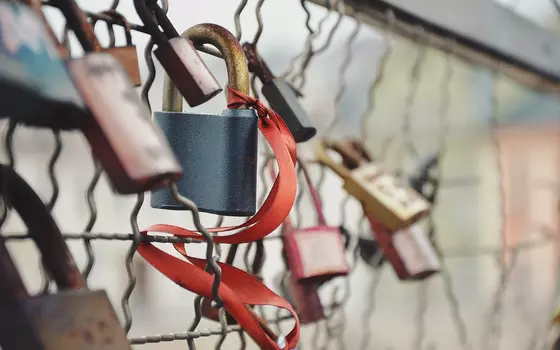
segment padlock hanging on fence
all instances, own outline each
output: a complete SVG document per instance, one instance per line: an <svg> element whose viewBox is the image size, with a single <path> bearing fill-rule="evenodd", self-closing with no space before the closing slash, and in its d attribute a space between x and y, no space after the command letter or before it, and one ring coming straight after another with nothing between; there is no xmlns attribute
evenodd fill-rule
<svg viewBox="0 0 560 350"><path fill-rule="evenodd" d="M300 323L304 325L315 323L326 318L319 294L319 286L315 284L300 284L292 278L292 272L288 271L280 274L275 280L274 284L278 287L281 296L285 298L295 309L298 315Z"/></svg>
<svg viewBox="0 0 560 350"><path fill-rule="evenodd" d="M43 202L28 184L10 167L0 165L0 194L6 204L16 210L25 224L41 255L43 263L59 289L57 293L32 297L28 294L5 245L5 241L0 238L0 347L4 350L38 349L45 350L76 349L104 349L113 350L132 349L121 326L105 291L89 291L86 287L86 281L80 273L59 229Z"/></svg>
<svg viewBox="0 0 560 350"><path fill-rule="evenodd" d="M29 7L23 4L31 5L31 1L25 1L20 4L3 1L0 5L0 52L2 56L2 63L0 67L0 113L1 117L8 117L27 125L32 126L64 130L76 129L84 125L90 117L89 112L81 96L68 73L56 44L57 42L41 11L40 6Z"/></svg>
<svg viewBox="0 0 560 350"><path fill-rule="evenodd" d="M209 100L220 92L222 88L204 62L190 40L185 36L180 36L169 19L156 1L142 0L133 0L136 11L157 47L154 53L166 72L168 78L183 96L191 107L197 106ZM163 32L158 29L161 25Z"/></svg>
<svg viewBox="0 0 560 350"><path fill-rule="evenodd" d="M363 204L368 214L372 215L390 230L394 232L410 226L426 215L430 208L430 204L420 195L408 186L387 173L377 164L372 161L370 157L365 157L365 150L357 141L339 142L319 141L316 145L316 155L319 162L332 170L344 180L344 189ZM327 154L327 149L331 149L343 156L343 164L338 163Z"/></svg>
<svg viewBox="0 0 560 350"><path fill-rule="evenodd" d="M125 16L115 10L109 10L102 13L113 18L121 24L124 30L125 38L125 46L117 45L113 42L111 46L104 48L104 52L109 53L119 61L127 73L133 85L137 87L142 85L137 49L132 40L131 26ZM108 30L112 31L114 25L107 22Z"/></svg>
<svg viewBox="0 0 560 350"><path fill-rule="evenodd" d="M294 137L295 141L299 143L307 141L316 135L316 129L312 124L305 110L298 100L300 93L283 78L275 77L264 60L260 56L257 51L255 45L248 43L244 43L243 48L248 61L249 70L259 78L262 84L262 93L270 105L283 119Z"/></svg>
<svg viewBox="0 0 560 350"><path fill-rule="evenodd" d="M439 259L435 250L425 233L416 223L427 214L430 207L429 203L420 195L406 185L386 174L377 166L359 141L341 141L336 143L322 142L316 146L318 161L336 171L345 181L344 188L361 202L372 229L372 232L383 251L383 255L391 264L399 279L404 280L424 279L438 272L440 267ZM338 164L326 154L326 147L334 150L342 156L343 164Z"/></svg>
<svg viewBox="0 0 560 350"><path fill-rule="evenodd" d="M171 81L171 77L167 74L164 81L164 94L163 111L154 113L155 123L160 126L181 164L187 171L177 184L180 194L194 201L200 211L229 216L249 216L254 214L256 210L257 161L258 151L258 118L256 112L244 105L236 109L228 108L223 111L221 116L182 112L182 103L183 97ZM245 94L249 94L249 74L243 51L235 36L224 28L213 24L200 24L188 29L183 35L198 44L211 44L217 47L224 57L228 74L228 86ZM151 204L153 208L177 210L184 210L183 206L175 201L171 192L167 189L152 191Z"/></svg>
<svg viewBox="0 0 560 350"><path fill-rule="evenodd" d="M104 52L84 14L77 4L71 0L55 0L51 2L62 11L69 25L79 40L85 52L83 57L69 60L68 66L75 83L88 105L93 117L88 119L83 128L83 132L88 140L95 156L99 159L108 176L115 191L123 194L136 193L167 185L169 181L174 181L182 176L182 171L169 146L165 141L158 128L151 122L149 111L137 94L125 70L116 58Z"/></svg>

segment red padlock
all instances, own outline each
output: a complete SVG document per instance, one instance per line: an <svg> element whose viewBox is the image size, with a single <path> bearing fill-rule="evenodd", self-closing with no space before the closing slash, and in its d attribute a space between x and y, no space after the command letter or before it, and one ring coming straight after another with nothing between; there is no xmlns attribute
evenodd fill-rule
<svg viewBox="0 0 560 350"><path fill-rule="evenodd" d="M317 322L325 318L323 307L318 292L318 285L309 283L305 284L296 282L289 271L279 282L281 294L294 308L296 310L301 325L309 324Z"/></svg>
<svg viewBox="0 0 560 350"><path fill-rule="evenodd" d="M378 221L374 217L368 216L373 232L383 251L384 256L391 264L395 272L400 280L421 280L439 272L440 268L439 258L432 244L421 227L414 225L406 229L392 233Z"/></svg>
<svg viewBox="0 0 560 350"><path fill-rule="evenodd" d="M318 193L312 184L307 168L303 163L299 162L311 195L318 220L318 226L303 228L294 228L289 219L285 221L282 229L287 261L294 280L299 283L318 285L338 276L345 276L350 272L350 267L347 261L341 232L339 227L328 226L322 210L322 204Z"/></svg>

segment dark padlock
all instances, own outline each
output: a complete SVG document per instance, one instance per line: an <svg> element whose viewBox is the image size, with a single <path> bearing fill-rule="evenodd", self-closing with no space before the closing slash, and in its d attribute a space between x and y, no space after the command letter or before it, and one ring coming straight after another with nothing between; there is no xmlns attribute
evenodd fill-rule
<svg viewBox="0 0 560 350"><path fill-rule="evenodd" d="M440 263L438 255L429 239L420 226L414 225L408 228L392 233L378 221L372 217L368 216L375 237L379 244L382 248L384 257L390 262L397 276L401 280L423 280L439 272L440 268Z"/></svg>
<svg viewBox="0 0 560 350"><path fill-rule="evenodd" d="M301 284L294 281L290 273L287 271L287 275L283 275L278 282L281 296L285 298L294 308L298 315L299 320L302 325L313 323L321 320L325 318L324 312L320 297L318 293L318 286L315 284Z"/></svg>
<svg viewBox="0 0 560 350"><path fill-rule="evenodd" d="M160 131L151 121L149 111L136 92L126 72L118 60L109 54L104 52L83 12L73 0L53 0L52 3L59 7L65 16L70 27L78 38L85 52L82 58L69 60L68 66L76 85L84 97L93 116L89 118L82 130L88 140L95 155L100 161L108 176L115 191L124 194L143 192L154 188L166 186L168 182L176 180L182 176L182 170Z"/></svg>
<svg viewBox="0 0 560 350"><path fill-rule="evenodd" d="M433 204L436 196L439 185L439 180L433 173L439 165L440 158L438 153L430 154L422 160L417 168L409 177L409 184L415 191L423 196L429 202Z"/></svg>
<svg viewBox="0 0 560 350"><path fill-rule="evenodd" d="M126 71L133 85L137 87L142 85L138 58L137 47L133 44L130 24L125 16L114 10L108 10L103 13L106 14L118 20L123 26L125 32L126 44L125 46L117 46L113 45L103 50L118 59L121 64ZM108 27L112 24L107 23Z"/></svg>
<svg viewBox="0 0 560 350"><path fill-rule="evenodd" d="M377 268L383 266L385 259L383 255L382 250L377 240L372 239L368 238L360 237L358 239L358 246L360 258L368 265Z"/></svg>
<svg viewBox="0 0 560 350"><path fill-rule="evenodd" d="M25 288L4 244L0 238L0 347L4 350L20 350L24 349L41 350L80 349L118 350L131 348L106 293L102 291L89 291L86 287L86 282L80 273L59 229L42 201L29 185L11 168L0 164L0 193L7 206L15 209L27 227L28 232L40 251L43 263L49 274L57 284L58 292L54 294L30 297Z"/></svg>
<svg viewBox="0 0 560 350"><path fill-rule="evenodd" d="M257 126L258 118L255 111L244 107L240 109L226 109L221 116L189 113L182 113L182 96L166 75L164 82L163 111L154 113L154 121L163 131L173 150L187 171L177 184L180 193L196 203L200 211L229 216L252 216L256 210L257 142ZM248 70L244 55L240 45L232 34L224 28L213 24L199 24L185 31L188 38L197 44L211 44L217 47L223 55L227 66L229 86L245 94L249 94L249 83ZM176 202L168 189L152 191L151 204L153 208L176 210L185 210L184 206Z"/></svg>
<svg viewBox="0 0 560 350"><path fill-rule="evenodd" d="M248 60L249 70L257 76L262 81L262 92L272 109L276 111L283 119L293 136L296 142L305 142L312 138L316 133L316 129L312 124L306 112L299 102L296 92L287 81L282 78L275 77L265 62L259 55L254 45L249 43L244 43L243 48Z"/></svg>
<svg viewBox="0 0 560 350"><path fill-rule="evenodd" d="M80 127L87 121L89 113L66 68L49 33L53 33L40 15L31 8L23 4L18 4L2 1L0 5L0 53L2 57L0 68L0 113L1 117L9 117L27 125L65 130L75 129Z"/></svg>
<svg viewBox="0 0 560 350"><path fill-rule="evenodd" d="M154 52L155 56L162 65L168 76L186 100L191 107L197 106L207 101L223 90L198 53L189 39L179 35L161 8L157 5L157 1L143 0L134 0L134 5L139 16L157 46ZM163 32L158 27L162 26Z"/></svg>

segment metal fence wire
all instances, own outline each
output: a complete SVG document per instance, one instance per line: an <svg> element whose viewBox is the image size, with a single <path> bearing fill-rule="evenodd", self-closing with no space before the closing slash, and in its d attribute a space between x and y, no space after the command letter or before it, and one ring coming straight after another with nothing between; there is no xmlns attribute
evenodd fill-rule
<svg viewBox="0 0 560 350"><path fill-rule="evenodd" d="M461 97L452 94L452 84L459 61L455 55L456 43L449 38L443 51L428 53L430 34L426 28L417 27L412 64L409 69L407 86L401 104L403 113L387 122L395 129L379 128L381 91L392 78L386 74L395 46L394 25L400 20L389 10L383 13L385 23L381 31L384 47L377 61L377 69L365 94L367 102L360 119L360 135L355 136L366 144L376 159L388 164L396 174L404 174L423 159L425 147L419 147L414 136L415 112L423 79L429 79L425 65L429 55L443 68L437 93L440 102L434 117L436 127L429 130L429 137L437 146L430 151L437 153L440 161L434 172L435 201L425 228L440 257L442 265L440 274L429 279L404 285L408 294L399 294L413 309L405 309L396 302L387 301L395 287L383 291L384 285L392 285L388 263L374 269L364 264L359 257L358 237L370 234L364 217L356 218L357 202L340 188L334 189L328 177L329 170L317 164L303 152L301 157L308 162L314 183L329 213L336 213L340 220L330 223L347 227L352 235L347 253L351 268L348 277L336 279L322 288L321 298L325 311L325 320L304 326L299 348L312 349L393 349L501 349L512 334L504 331L506 305L526 316L528 306L518 300L508 304L505 298L513 287L510 282L521 254L557 244L557 234L546 229L513 245L506 245L504 224L487 234L502 237L500 246L489 245L449 246L441 243L440 208L458 206L444 192L460 189L473 192L482 180L472 177L453 178L446 175L444 167L452 156L450 134L454 122L450 111L451 99ZM239 326L226 324L224 309L220 313L221 325L204 328L201 324L202 296L195 297L190 319L183 317L177 332L171 331L162 334L130 332L137 317L145 318L142 323L150 323L150 315L137 313L131 305L131 296L148 293L138 288L150 288L143 280L136 289L138 278L144 279L149 268L137 263L135 257L140 239L164 245L177 242L203 245L208 267L214 272L215 286L219 285L221 276L216 261L225 259L264 279L267 285L286 277L285 266L274 276L267 275L263 265L280 265L280 235L274 233L261 241L230 247L215 245L203 225L196 204L185 198L179 198L189 208L196 228L208 237L205 243L163 235L140 236L139 217L146 198L144 193L139 193L129 215L130 231L95 232L94 227L105 227L97 210L105 204L96 200L96 192L104 171L92 155L92 173L79 173L90 178L85 197L89 217L82 230L64 231L66 240L82 242L86 257L81 271L87 279L100 261L106 260L108 252L93 247L96 241L126 242L127 246L119 245L119 256L123 257L127 279L120 297L122 322L132 344L139 347L147 344L188 341L179 347L194 349L200 338L215 337L214 348L252 348L252 342ZM347 12L344 0L333 0L322 18L312 20L307 1L301 0L301 9L305 14L306 39L302 52L286 63L288 68L281 75L301 91L306 91L309 68L317 57L329 49L344 18L351 18L354 27L344 39L343 58L336 73L337 82L333 104L335 117L319 132L321 137L338 137L337 130L346 117L342 101L352 83L347 77L357 54L357 36L365 28L360 11ZM469 296L459 290L463 284L457 281L465 277L458 266L477 264L484 259L494 259L497 271L493 296L475 322L467 304ZM63 194L76 196L76 188L69 182L62 182L56 169L64 162L72 163L73 159L66 157L65 136L53 131L54 146L46 168L34 170L49 179L51 191L45 201L50 211L54 210ZM555 290L549 294L548 310L530 310L522 325L529 330L527 341L514 349L546 349L547 319L559 292ZM259 0L253 10L259 28L251 39L244 35L241 15L249 11L246 0L241 0L234 14L235 36L259 45L265 25L261 12L266 1ZM18 168L22 151L15 144L16 133L26 128L10 120L5 130L3 142L7 165ZM298 193L292 213L295 228L313 220L307 213L309 194L303 178L298 170ZM499 156L501 144L495 136L490 136L497 177L494 185L503 220L504 186L500 179L504 169ZM143 50L149 73L141 89L142 100L150 107L149 95L157 73L152 56L153 44L150 40ZM268 160L274 156L264 141L259 150L260 204L271 186L266 170ZM500 106L498 92L501 73L495 72L492 91L486 98L491 107L488 129L499 127L498 113ZM258 312L281 334L293 320L281 311L257 308ZM447 307L454 333L437 332L438 319ZM85 12L90 19L121 26L121 22L102 11L97 13ZM19 232L2 232L11 248L30 237ZM39 293L49 293L53 288L44 272ZM251 82L253 96L259 97L259 83L253 75ZM2 206L2 225L12 215ZM114 0L107 10L118 10L121 0ZM131 23L132 31L146 32L142 25ZM147 294L141 302L150 305L155 294ZM161 1L164 11L173 10L166 1ZM57 216L64 229L65 216ZM222 225L225 218L219 217L216 224ZM389 328L393 329L386 334L379 330ZM38 131L30 129L25 131L31 135ZM187 307L183 305L178 313L184 313ZM37 174L23 174L31 179ZM220 300L215 287L215 300ZM68 38L69 28L62 37ZM435 300L434 293L443 298Z"/></svg>

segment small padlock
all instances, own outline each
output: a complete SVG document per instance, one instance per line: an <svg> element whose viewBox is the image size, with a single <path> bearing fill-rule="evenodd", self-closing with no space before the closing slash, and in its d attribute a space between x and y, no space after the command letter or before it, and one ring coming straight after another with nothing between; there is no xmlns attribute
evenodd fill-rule
<svg viewBox="0 0 560 350"><path fill-rule="evenodd" d="M184 97L191 107L197 106L207 101L223 90L200 56L189 39L179 35L161 8L157 5L157 1L141 0L134 0L134 5L139 16L157 46L154 54L161 64L172 82ZM163 32L160 31L158 26L162 26ZM151 10L148 6L152 6Z"/></svg>
<svg viewBox="0 0 560 350"><path fill-rule="evenodd" d="M27 125L54 129L67 130L79 128L85 123L89 116L89 112L69 75L49 33L52 32L40 15L26 5L1 1L0 6L0 53L1 57L0 78L0 118L9 117Z"/></svg>
<svg viewBox="0 0 560 350"><path fill-rule="evenodd" d="M382 222L384 226L394 232L406 228L419 220L429 212L430 204L420 195L408 186L382 170L380 166L364 157L365 148L358 149L356 141L334 143L321 141L317 144L316 153L318 161L335 171L338 175L344 179L344 187L347 192L363 203L366 212ZM326 147L335 150L343 157L343 164L339 164L326 154Z"/></svg>
<svg viewBox="0 0 560 350"><path fill-rule="evenodd" d="M368 265L377 268L383 266L385 259L383 255L382 250L377 240L363 237L358 237L358 246L360 258Z"/></svg>
<svg viewBox="0 0 560 350"><path fill-rule="evenodd" d="M316 129L312 124L306 112L299 102L295 91L285 79L275 77L272 73L267 65L257 52L254 44L244 43L243 48L247 57L248 61L249 70L257 76L262 81L262 92L272 109L276 111L283 119L293 136L296 142L305 142L312 138L316 133Z"/></svg>
<svg viewBox="0 0 560 350"><path fill-rule="evenodd" d="M125 16L114 10L103 11L104 13L114 18L122 23L125 32L126 44L125 46L116 46L112 45L109 47L104 49L104 51L110 54L114 57L118 59L121 64L126 71L133 85L137 87L142 85L137 50L136 46L133 44L130 24ZM112 24L107 23L108 27Z"/></svg>
<svg viewBox="0 0 560 350"><path fill-rule="evenodd" d="M338 228L324 225L314 227L299 229L293 229L283 234L288 264L294 278L297 282L302 284L309 283L320 284L333 278L347 275L350 270L344 251L342 236Z"/></svg>
<svg viewBox="0 0 560 350"><path fill-rule="evenodd" d="M86 287L86 281L80 273L59 229L43 202L28 184L10 167L0 165L0 193L7 206L15 209L28 229L28 233L38 247L45 267L57 285L59 291L55 294L30 297L27 292L2 239L0 239L0 348L7 350L37 349L46 350L77 349L98 349L111 350L132 349L120 324L106 293L102 291L89 291Z"/></svg>
<svg viewBox="0 0 560 350"><path fill-rule="evenodd" d="M432 244L420 226L416 225L392 234L384 225L371 216L367 216L376 239L382 248L384 257L390 262L398 278L402 280L421 280L439 272L440 268L439 258Z"/></svg>
<svg viewBox="0 0 560 350"><path fill-rule="evenodd" d="M189 113L182 113L182 96L172 84L168 75L164 81L164 93L163 112L154 112L154 120L162 129L173 150L187 171L177 184L180 193L196 203L200 211L229 216L252 216L256 210L257 139L257 127L258 117L254 110L243 107L239 109L226 109L221 116ZM217 47L223 55L227 66L229 86L245 94L249 94L249 81L247 65L240 45L232 34L224 28L214 24L198 24L185 32L189 39L198 44L208 43ZM152 191L151 204L153 208L177 210L185 210L184 206L176 202L168 189Z"/></svg>
<svg viewBox="0 0 560 350"><path fill-rule="evenodd" d="M82 58L69 60L68 66L76 85L84 97L93 115L83 128L83 132L88 140L95 155L100 161L108 176L115 191L125 194L141 192L166 185L182 176L182 170L160 131L151 121L149 111L134 89L127 74L118 60L109 54L103 52L87 19L82 11L73 0L54 0L53 4L60 8L67 19L68 23L78 38L86 54Z"/></svg>
<svg viewBox="0 0 560 350"><path fill-rule="evenodd" d="M438 153L433 153L424 158L420 163L418 167L409 177L409 184L416 192L420 194L429 202L433 205L439 185L439 181L433 172L439 165L440 158Z"/></svg>
<svg viewBox="0 0 560 350"><path fill-rule="evenodd" d="M283 222L282 233L284 247L283 253L293 279L302 284L314 284L318 286L335 277L347 275L350 270L345 253L345 244L349 244L348 236L343 244L343 233L339 227L331 227L326 224L326 219L323 213L321 199L316 189L313 185L306 165L301 161L297 161L303 174L311 196L318 222L317 226L305 228L294 228L289 217ZM275 178L273 163L269 161L268 165L271 178Z"/></svg>
<svg viewBox="0 0 560 350"><path fill-rule="evenodd" d="M304 325L316 322L325 318L324 312L320 297L318 293L318 286L314 284L302 284L298 283L292 279L290 272L287 272L286 275L282 276L279 281L280 293L294 308L297 312L300 324Z"/></svg>

